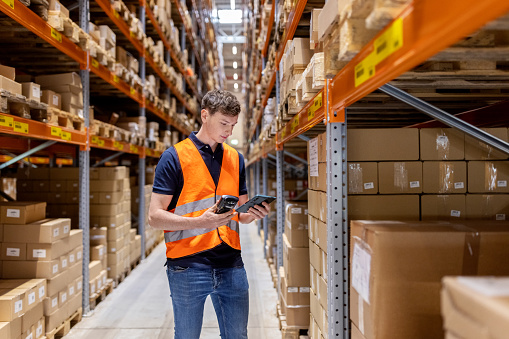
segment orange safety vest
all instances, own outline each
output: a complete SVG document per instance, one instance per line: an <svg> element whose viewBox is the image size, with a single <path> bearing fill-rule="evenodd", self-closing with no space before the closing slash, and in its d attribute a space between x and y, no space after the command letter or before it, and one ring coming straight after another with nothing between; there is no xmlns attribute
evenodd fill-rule
<svg viewBox="0 0 509 339"><path fill-rule="evenodd" d="M198 217L215 204L218 199L223 195L239 196L239 156L237 151L228 145L224 144L223 158L219 181L217 187L199 151L191 140L187 138L174 146L177 152L184 178L184 185L176 206L171 212L184 217ZM235 249L240 250L239 224L238 216L234 216L228 223L216 229L206 228L171 231L165 231L166 254L167 258L179 258L208 250L220 245L222 241Z"/></svg>

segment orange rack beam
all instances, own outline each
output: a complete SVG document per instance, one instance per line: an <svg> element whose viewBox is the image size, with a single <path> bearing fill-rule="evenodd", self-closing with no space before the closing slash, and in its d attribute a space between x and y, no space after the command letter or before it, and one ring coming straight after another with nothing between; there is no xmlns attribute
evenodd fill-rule
<svg viewBox="0 0 509 339"><path fill-rule="evenodd" d="M299 23L304 10L308 0L298 0L297 4L292 10L289 15L284 34L281 45L279 47L276 60L276 68L278 68L282 57L284 53L285 47L288 40L292 40Z"/></svg>
<svg viewBox="0 0 509 339"><path fill-rule="evenodd" d="M273 24L274 20L275 12L275 0L273 0L272 3L271 12L270 14L268 27L267 34L265 41L265 44L263 49L262 52L263 57L265 57L267 52L268 47L272 29Z"/></svg>
<svg viewBox="0 0 509 339"><path fill-rule="evenodd" d="M92 148L96 148L128 153L131 154L136 154L143 158L145 157L145 148L142 146L134 145L129 143L118 141L111 139L93 135L91 136L89 141Z"/></svg>

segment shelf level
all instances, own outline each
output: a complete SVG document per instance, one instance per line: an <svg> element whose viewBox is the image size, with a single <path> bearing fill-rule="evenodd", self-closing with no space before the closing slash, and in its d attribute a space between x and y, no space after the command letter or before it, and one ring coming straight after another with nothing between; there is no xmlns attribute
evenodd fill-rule
<svg viewBox="0 0 509 339"><path fill-rule="evenodd" d="M122 152L139 155L141 158L145 157L145 148L142 146L135 145L128 143L119 141L115 141L115 140L93 135L95 136L90 136L89 142L91 148L104 149L113 151Z"/></svg>
<svg viewBox="0 0 509 339"><path fill-rule="evenodd" d="M265 43L264 47L262 51L262 56L265 57L268 49L269 43L270 38L274 20L275 12L275 1L273 0L272 3L271 12L269 17L269 21L266 39L265 38Z"/></svg>

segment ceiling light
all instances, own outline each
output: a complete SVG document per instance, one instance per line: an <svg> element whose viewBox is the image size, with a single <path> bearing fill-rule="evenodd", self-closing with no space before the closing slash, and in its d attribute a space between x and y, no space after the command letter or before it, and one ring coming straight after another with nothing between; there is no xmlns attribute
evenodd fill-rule
<svg viewBox="0 0 509 339"><path fill-rule="evenodd" d="M236 61L234 61L233 64L233 68L236 69L237 69L238 66Z"/></svg>
<svg viewBox="0 0 509 339"><path fill-rule="evenodd" d="M231 10L235 10L235 0L230 0Z"/></svg>
<svg viewBox="0 0 509 339"><path fill-rule="evenodd" d="M234 80L238 80L238 74L236 73L234 73L233 78Z"/></svg>
<svg viewBox="0 0 509 339"><path fill-rule="evenodd" d="M238 83L234 83L234 89L238 89Z"/></svg>
<svg viewBox="0 0 509 339"><path fill-rule="evenodd" d="M238 47L234 46L232 48L232 52L235 56L237 53L237 48Z"/></svg>
<svg viewBox="0 0 509 339"><path fill-rule="evenodd" d="M219 23L222 24L237 24L242 23L242 10L218 10Z"/></svg>

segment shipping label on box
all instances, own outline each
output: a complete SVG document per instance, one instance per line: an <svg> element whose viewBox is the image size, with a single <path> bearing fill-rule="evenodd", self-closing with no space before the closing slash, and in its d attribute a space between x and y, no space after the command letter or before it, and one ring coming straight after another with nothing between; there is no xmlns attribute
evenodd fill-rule
<svg viewBox="0 0 509 339"><path fill-rule="evenodd" d="M9 224L13 224L22 225L34 222L45 218L46 210L46 202L0 202L0 223Z"/></svg>
<svg viewBox="0 0 509 339"><path fill-rule="evenodd" d="M378 164L379 180L379 190L381 194L395 194L410 193L415 194L422 193L422 187L423 175L422 162L381 162Z"/></svg>
<svg viewBox="0 0 509 339"><path fill-rule="evenodd" d="M3 260L26 260L27 258L27 248L26 244L22 243L12 243L4 242L2 243L1 244L1 254L0 259Z"/></svg>
<svg viewBox="0 0 509 339"><path fill-rule="evenodd" d="M466 162L462 161L447 162L425 161L423 164L423 193L466 193L467 189L467 169Z"/></svg>

